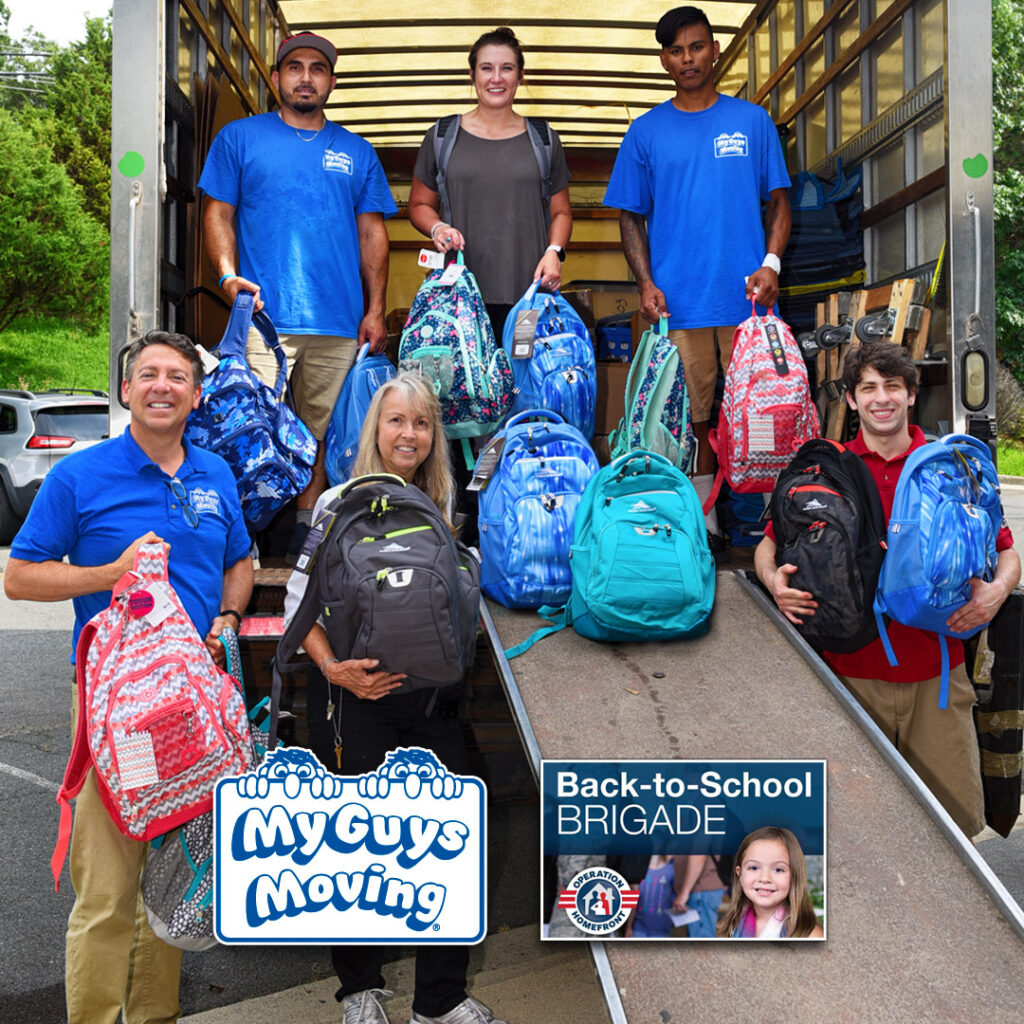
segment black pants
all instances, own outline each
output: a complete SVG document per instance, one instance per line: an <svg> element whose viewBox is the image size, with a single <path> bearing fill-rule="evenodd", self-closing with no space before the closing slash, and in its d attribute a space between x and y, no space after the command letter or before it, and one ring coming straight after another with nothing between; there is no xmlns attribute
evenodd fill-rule
<svg viewBox="0 0 1024 1024"><path fill-rule="evenodd" d="M448 691L421 690L401 695L390 695L378 701L362 700L345 691L333 690L334 701L341 701L342 773L352 776L377 769L388 752L400 746L419 746L432 751L452 774L465 774L468 770L468 760L460 724L456 714L458 686ZM424 945L417 947L413 1009L423 1015L437 1018L465 1000L469 950L467 946ZM385 985L381 969L387 946L336 945L331 947L332 962L341 984L335 998ZM310 672L309 701L310 722L325 721L326 683L319 672ZM337 764L332 737L327 745L326 737L313 750L329 770L336 771Z"/></svg>

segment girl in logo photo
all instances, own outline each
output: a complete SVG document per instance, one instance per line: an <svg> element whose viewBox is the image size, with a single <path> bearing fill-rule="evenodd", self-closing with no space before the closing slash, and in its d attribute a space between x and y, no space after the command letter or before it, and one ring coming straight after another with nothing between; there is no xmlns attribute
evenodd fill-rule
<svg viewBox="0 0 1024 1024"><path fill-rule="evenodd" d="M805 858L794 834L785 828L764 827L747 834L737 851L730 907L718 925L718 937L755 938L822 938L824 934L815 914L808 891Z"/></svg>

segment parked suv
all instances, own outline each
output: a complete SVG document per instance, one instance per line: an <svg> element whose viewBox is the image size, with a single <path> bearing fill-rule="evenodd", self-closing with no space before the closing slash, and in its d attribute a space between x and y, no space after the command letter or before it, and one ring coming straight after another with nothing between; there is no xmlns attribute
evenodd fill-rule
<svg viewBox="0 0 1024 1024"><path fill-rule="evenodd" d="M26 515L47 472L55 462L66 455L90 446L109 434L109 400L105 391L72 389L38 392L0 389L0 543L9 543Z"/></svg>

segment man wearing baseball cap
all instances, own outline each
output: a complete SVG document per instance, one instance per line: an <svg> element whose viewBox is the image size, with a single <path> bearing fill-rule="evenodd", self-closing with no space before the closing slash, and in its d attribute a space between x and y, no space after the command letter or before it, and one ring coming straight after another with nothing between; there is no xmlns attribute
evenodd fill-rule
<svg viewBox="0 0 1024 1024"><path fill-rule="evenodd" d="M198 185L206 195L203 222L205 246L218 275L221 290L231 302L241 289L257 293L257 308L264 307L279 331L290 365L292 392L299 416L322 443L339 391L359 345L368 341L372 352L383 351L386 338L384 307L388 268L388 240L384 219L398 212L373 146L326 117L324 108L335 85L336 47L327 39L309 31L288 36L280 45L272 80L280 95L280 110L230 122L214 138ZM327 485L321 446L311 483L298 499L298 527L291 546L297 554L317 498ZM246 358L255 372L272 386L277 372L276 360L253 329Z"/></svg>

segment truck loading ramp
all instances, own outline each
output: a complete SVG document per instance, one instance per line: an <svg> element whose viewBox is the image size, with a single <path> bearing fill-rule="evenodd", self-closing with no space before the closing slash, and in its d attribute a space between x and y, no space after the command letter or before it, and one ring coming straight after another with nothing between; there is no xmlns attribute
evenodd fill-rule
<svg viewBox="0 0 1024 1024"><path fill-rule="evenodd" d="M509 664L498 651L522 642L541 622L534 613L511 611L488 601L485 620L526 750L536 766L539 758L826 759L828 784L826 900L827 942L773 944L735 941L595 942L592 949L612 1021L715 1024L915 1022L1018 1023L1024 1003L1024 916L1002 885L837 680L742 573L720 572L712 626L706 637L685 642L608 645L589 642L568 629L543 640Z"/></svg>

